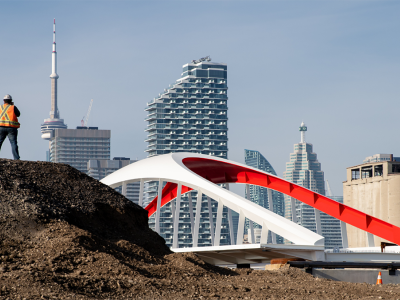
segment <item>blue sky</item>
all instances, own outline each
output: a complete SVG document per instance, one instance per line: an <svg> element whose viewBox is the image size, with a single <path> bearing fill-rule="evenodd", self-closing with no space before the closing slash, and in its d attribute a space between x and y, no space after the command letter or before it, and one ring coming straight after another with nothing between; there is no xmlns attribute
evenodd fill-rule
<svg viewBox="0 0 400 300"><path fill-rule="evenodd" d="M342 182L346 180L346 167L358 164L367 156L379 153L392 153L400 157L398 130L400 86L400 42L398 36L400 25L400 3L396 1L149 1L0 1L0 10L5 18L0 29L0 39L2 43L0 59L0 94L11 94L22 113L19 140L21 158L29 160L44 160L47 142L40 139L40 125L49 115L52 32L52 21L56 17L59 84L59 111L70 128L75 128L86 113L90 99L94 99L89 125L112 130L111 155L145 159L145 108L147 103L171 83L180 77L182 65L209 54L214 61L228 63L228 116L229 158L242 163L244 149L258 150L266 157L281 177L294 144L300 141L299 125L303 121L308 125L307 142L312 143L335 195L342 195ZM0 157L12 158L9 142L5 140Z"/></svg>

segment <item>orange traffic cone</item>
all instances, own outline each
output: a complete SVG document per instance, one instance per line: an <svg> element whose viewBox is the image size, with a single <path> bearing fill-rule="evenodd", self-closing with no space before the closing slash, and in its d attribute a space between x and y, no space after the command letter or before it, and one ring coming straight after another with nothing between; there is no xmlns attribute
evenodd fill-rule
<svg viewBox="0 0 400 300"><path fill-rule="evenodd" d="M379 272L377 280L376 285L381 285L382 283L382 276L381 272Z"/></svg>

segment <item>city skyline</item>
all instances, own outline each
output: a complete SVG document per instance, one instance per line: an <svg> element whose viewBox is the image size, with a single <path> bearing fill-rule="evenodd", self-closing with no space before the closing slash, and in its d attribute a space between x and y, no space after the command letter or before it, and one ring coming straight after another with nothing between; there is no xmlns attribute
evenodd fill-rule
<svg viewBox="0 0 400 300"><path fill-rule="evenodd" d="M391 139L387 128L395 128L395 111L399 106L397 85L399 64L398 55L400 43L392 38L400 25L395 13L400 6L394 2L372 3L320 3L303 2L304 6L292 3L287 9L282 4L270 2L246 4L239 2L213 3L213 12L207 18L223 14L223 19L199 28L181 29L193 35L209 33L209 38L195 47L184 47L183 41L173 41L165 51L156 50L156 44L166 39L179 22L186 20L185 13L194 9L195 2L179 5L157 3L155 10L145 3L121 3L114 7L106 3L99 4L94 15L86 18L92 6L88 4L75 4L69 9L65 3L55 3L50 9L43 3L27 4L22 8L10 2L1 2L0 7L10 18L10 25L0 36L8 42L0 63L7 70L1 76L3 94L11 94L21 111L21 126L19 140L22 160L45 160L45 150L49 145L38 137L38 126L48 112L50 93L48 78L50 22L56 17L58 28L58 63L63 76L58 88L59 106L66 123L72 128L78 127L90 99L95 99L90 125L113 130L112 156L146 157L143 103L150 101L165 82L173 82L180 65L208 54L216 61L224 62L230 65L230 133L229 158L243 163L242 152L244 148L257 149L265 155L276 169L278 175L282 177L287 155L298 138L291 130L303 120L313 129L308 136L309 141L317 146L316 151L335 195L341 195L346 167L361 163L360 158L379 153L394 153L399 141ZM384 113L374 117L374 126L367 126L354 117L372 113L371 107L392 108ZM109 123L105 117L111 104L123 107L119 124ZM161 28L144 19L151 13L165 25ZM248 134L253 128L263 128L263 136ZM11 158L11 152L4 146L0 157ZM223 33L214 34L213 28L225 25ZM269 119L264 119L265 111L269 111ZM75 23L70 22L72 15L77 19Z"/></svg>

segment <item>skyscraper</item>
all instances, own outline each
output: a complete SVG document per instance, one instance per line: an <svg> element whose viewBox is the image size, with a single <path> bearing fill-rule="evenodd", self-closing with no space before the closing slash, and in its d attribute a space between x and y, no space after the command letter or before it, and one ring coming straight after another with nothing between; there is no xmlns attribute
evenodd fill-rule
<svg viewBox="0 0 400 300"><path fill-rule="evenodd" d="M60 119L60 114L58 109L57 94L57 81L59 77L57 73L57 63L56 40L56 24L54 18L53 31L53 40L52 63L52 72L50 76L51 80L51 105L50 118L44 120L44 122L41 126L41 131L42 135L41 137L46 140L50 140L51 136L51 132L56 129L66 129L68 125L64 124L64 119Z"/></svg>
<svg viewBox="0 0 400 300"><path fill-rule="evenodd" d="M155 98L147 104L147 129L148 135L146 140L147 144L148 157L175 152L191 152L217 156L223 158L227 158L227 129L227 65L222 63L213 63L208 56L184 65L181 77ZM179 247L192 247L191 227L189 215L188 196L182 198L183 203L181 208L180 221ZM208 198L204 196L202 206L202 221L199 234L199 246L206 246L211 245L213 226L213 222L209 222ZM172 217L172 204L162 208L160 221L161 225L160 234L166 239L167 245L172 245L173 222ZM223 229L221 233L221 245L230 243L227 221L227 212L225 208L224 212ZM152 200L157 194L157 183L149 183L148 199ZM217 208L215 202L211 200L212 214L215 219ZM192 200L197 201L196 192L192 192ZM154 224L151 218L149 223L154 229Z"/></svg>
<svg viewBox="0 0 400 300"><path fill-rule="evenodd" d="M248 189L246 192L246 198L259 205L265 208L270 209L270 203L272 203L272 207L271 211L281 216L284 216L284 198L282 193L266 188L254 185L249 185ZM245 154L245 164L249 166L260 170L266 172L270 173L276 176L276 172L268 161L259 151L249 150L245 149L244 156ZM276 239L276 243L283 243L283 238L277 235ZM273 241L271 233L269 234L268 243ZM249 228L249 222L250 221L246 220L246 229ZM256 224L253 228L261 228L260 224Z"/></svg>
<svg viewBox="0 0 400 300"><path fill-rule="evenodd" d="M305 135L307 128L303 121L300 126L301 138L301 142L294 145L294 153L290 153L290 160L286 165L286 170L283 175L284 179L309 189L320 194L325 195L325 188L324 173L321 169L321 165L317 159L317 154L313 152L313 145L306 142ZM293 198L285 195L285 217L325 237L325 248L342 247L341 240L340 221L326 214L322 213L310 206ZM341 243L337 243L339 239Z"/></svg>

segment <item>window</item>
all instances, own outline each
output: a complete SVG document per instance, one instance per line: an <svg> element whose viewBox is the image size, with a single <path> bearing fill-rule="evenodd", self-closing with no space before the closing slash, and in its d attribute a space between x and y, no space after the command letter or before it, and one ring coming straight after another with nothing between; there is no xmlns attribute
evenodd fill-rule
<svg viewBox="0 0 400 300"><path fill-rule="evenodd" d="M362 167L361 170L361 176L363 179L366 178L371 178L372 176L372 166L365 166L367 167Z"/></svg>
<svg viewBox="0 0 400 300"><path fill-rule="evenodd" d="M353 169L351 170L352 176L351 180L355 180L360 179L360 169Z"/></svg>
<svg viewBox="0 0 400 300"><path fill-rule="evenodd" d="M375 166L374 167L374 176L383 176L383 165L377 165Z"/></svg>
<svg viewBox="0 0 400 300"><path fill-rule="evenodd" d="M400 173L400 164L393 164L392 167L392 172L395 173Z"/></svg>

